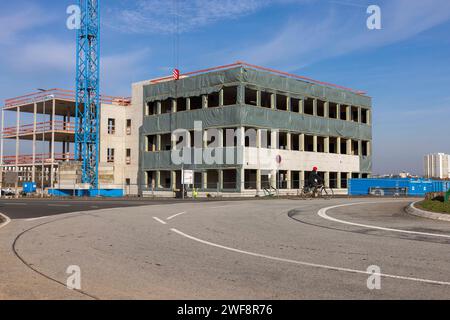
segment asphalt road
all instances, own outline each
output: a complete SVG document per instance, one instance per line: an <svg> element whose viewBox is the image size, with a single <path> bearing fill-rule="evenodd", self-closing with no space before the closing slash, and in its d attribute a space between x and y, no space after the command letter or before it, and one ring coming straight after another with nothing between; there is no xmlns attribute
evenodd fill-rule
<svg viewBox="0 0 450 320"><path fill-rule="evenodd" d="M0 299L229 299L450 299L450 260L449 256L450 224L411 216L403 211L409 200L337 199L332 201L256 200L195 203L164 202L148 206L132 206L22 219L16 219L0 230ZM68 277L66 271L71 264L81 268L82 291L69 291L65 286ZM370 290L367 285L369 266L379 267L381 289ZM339 205L328 210L322 208Z"/></svg>
<svg viewBox="0 0 450 320"><path fill-rule="evenodd" d="M25 198L21 199L0 199L0 212L6 215L12 219L28 219L37 218L45 216L51 216L74 212L80 212L100 209L133 207L151 205L155 205L179 203L189 203L193 201L189 200L184 200L186 201L169 199L157 200L135 199L93 199L89 200L83 199L60 200L56 199L30 199ZM201 202L203 200L197 200Z"/></svg>

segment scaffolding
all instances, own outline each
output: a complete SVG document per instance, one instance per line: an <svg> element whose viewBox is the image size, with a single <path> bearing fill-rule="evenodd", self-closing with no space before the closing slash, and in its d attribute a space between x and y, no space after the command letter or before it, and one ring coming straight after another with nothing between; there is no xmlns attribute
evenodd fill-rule
<svg viewBox="0 0 450 320"><path fill-rule="evenodd" d="M17 183L8 187L20 188L24 182L36 182L39 189L53 188L57 182L59 166L61 162L75 161L75 137L76 127L75 123L76 107L76 96L74 91L59 89L49 89L6 100L1 112L0 166L2 178L4 172L17 172L18 179ZM131 105L131 99L126 97L101 96L99 101L103 104L123 106ZM5 122L5 114L7 113L15 113L15 124ZM15 152L13 152L13 146L5 150L5 141L15 141ZM31 147L23 151L23 143L27 143ZM0 179L3 188L5 183Z"/></svg>

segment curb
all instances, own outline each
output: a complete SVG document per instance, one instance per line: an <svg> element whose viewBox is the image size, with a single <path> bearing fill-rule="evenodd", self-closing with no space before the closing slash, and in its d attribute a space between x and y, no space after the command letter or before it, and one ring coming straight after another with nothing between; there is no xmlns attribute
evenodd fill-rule
<svg viewBox="0 0 450 320"><path fill-rule="evenodd" d="M418 202L422 202L421 201L417 201L413 203L412 203L406 208L406 212L412 215L435 220L450 222L450 215L446 214L442 214L426 211L419 209L415 206Z"/></svg>
<svg viewBox="0 0 450 320"><path fill-rule="evenodd" d="M1 213L0 212L0 216L4 218L6 220L2 223L0 223L0 229L4 227L11 222L10 218L5 215Z"/></svg>

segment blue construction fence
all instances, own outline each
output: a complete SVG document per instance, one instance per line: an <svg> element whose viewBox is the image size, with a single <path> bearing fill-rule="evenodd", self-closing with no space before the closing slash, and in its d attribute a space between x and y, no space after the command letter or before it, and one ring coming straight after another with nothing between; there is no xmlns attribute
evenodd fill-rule
<svg viewBox="0 0 450 320"><path fill-rule="evenodd" d="M125 193L123 189L94 189L90 190L86 189L87 190L81 189L51 189L48 191L49 195L60 197L102 197L111 198L124 197Z"/></svg>
<svg viewBox="0 0 450 320"><path fill-rule="evenodd" d="M350 179L348 189L349 195L360 196L365 195L388 196L392 195L397 196L424 196L428 193L433 192L447 192L450 188L450 181L442 181L427 179L414 179L410 178L400 179L388 179L368 178L366 179Z"/></svg>

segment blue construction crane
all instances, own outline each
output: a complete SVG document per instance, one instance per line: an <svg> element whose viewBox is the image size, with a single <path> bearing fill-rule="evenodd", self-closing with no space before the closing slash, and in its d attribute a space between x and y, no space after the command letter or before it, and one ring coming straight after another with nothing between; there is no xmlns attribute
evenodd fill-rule
<svg viewBox="0 0 450 320"><path fill-rule="evenodd" d="M79 0L79 4L81 11L81 22L80 27L77 31L77 60L76 83L76 108L75 159L82 162L82 183L90 185L91 189L98 189L99 144L100 98L99 86L100 72L100 12L99 4L100 0Z"/></svg>

